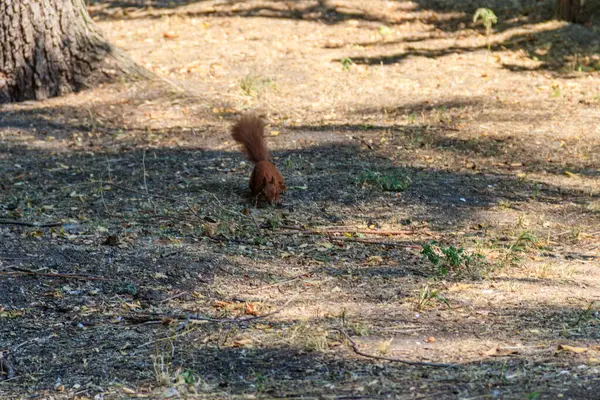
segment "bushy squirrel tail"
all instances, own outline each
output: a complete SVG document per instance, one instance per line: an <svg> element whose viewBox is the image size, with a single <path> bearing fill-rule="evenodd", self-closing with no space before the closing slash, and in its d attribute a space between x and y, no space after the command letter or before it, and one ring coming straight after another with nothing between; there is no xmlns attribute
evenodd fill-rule
<svg viewBox="0 0 600 400"><path fill-rule="evenodd" d="M233 139L243 145L245 153L247 154L248 160L255 164L262 161L269 161L270 157L264 136L264 122L258 116L252 115L244 115L232 128L232 135Z"/></svg>

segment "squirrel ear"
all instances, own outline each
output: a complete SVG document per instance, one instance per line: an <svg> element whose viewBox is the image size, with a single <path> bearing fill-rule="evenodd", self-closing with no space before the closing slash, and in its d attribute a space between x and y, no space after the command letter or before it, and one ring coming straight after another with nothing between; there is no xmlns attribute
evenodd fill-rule
<svg viewBox="0 0 600 400"><path fill-rule="evenodd" d="M271 180L271 184L273 184L274 186L275 182L275 176L273 176Z"/></svg>
<svg viewBox="0 0 600 400"><path fill-rule="evenodd" d="M266 186L267 184L267 179L266 175L263 179L263 186Z"/></svg>

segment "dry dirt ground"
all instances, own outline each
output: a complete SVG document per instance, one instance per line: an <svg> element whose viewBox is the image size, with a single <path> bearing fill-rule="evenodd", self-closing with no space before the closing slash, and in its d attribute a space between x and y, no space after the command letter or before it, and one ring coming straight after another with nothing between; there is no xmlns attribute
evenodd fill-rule
<svg viewBox="0 0 600 400"><path fill-rule="evenodd" d="M595 399L600 398L600 77L598 26L574 26L546 21L552 10L549 2L385 1L241 1L151 2L125 1L92 2L89 9L110 40L164 79L156 82L123 82L47 101L0 107L0 393L2 398L204 398ZM230 124L247 109L266 117L269 144L290 188L279 207L256 207L246 194L250 167L228 135ZM491 6L501 19L488 39L482 26L471 22L476 6ZM402 359L450 366L409 365L373 357ZM55 227L10 225L7 221L62 224Z"/></svg>

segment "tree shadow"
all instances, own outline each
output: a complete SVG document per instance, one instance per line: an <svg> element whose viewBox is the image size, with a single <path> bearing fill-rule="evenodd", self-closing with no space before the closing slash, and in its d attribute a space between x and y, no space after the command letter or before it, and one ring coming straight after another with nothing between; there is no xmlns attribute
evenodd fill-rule
<svg viewBox="0 0 600 400"><path fill-rule="evenodd" d="M398 2L392 12L375 7L367 8L355 5L331 3L327 1L297 2L274 0L259 3L233 0L222 4L208 6L209 2L199 1L152 2L152 10L147 10L148 4L142 4L136 1L100 1L92 3L92 15L97 19L119 19L160 18L165 12L191 17L233 16L248 18L253 17L315 21L331 24L337 24L351 19L394 26L417 21L434 26L432 32L443 32L446 36L463 30L468 27L483 29L472 22L472 15L477 8L488 5L499 15L499 22L494 27L494 34L505 34L510 30L529 25L533 26L530 32L513 34L492 44L492 50L497 51L509 49L515 51L525 51L534 66L505 63L504 67L512 71L547 70L565 72L600 70L600 61L592 59L600 47L600 33L579 25L569 25L542 31L535 28L535 24L552 18L553 1L536 2L528 1L522 4L502 0L489 1L485 4L466 0L456 2L423 0L418 2L415 8L409 8L405 2ZM368 65L393 64L401 62L408 57L420 56L431 58L440 58L450 54L457 54L487 50L487 46L483 44L475 46L461 46L453 45L434 49L409 46L399 54L352 57L355 63ZM407 37L403 39L390 41L382 40L355 44L373 49L385 48L435 39L431 37ZM326 48L335 48L341 45L327 44ZM134 11L123 14L122 9Z"/></svg>
<svg viewBox="0 0 600 400"><path fill-rule="evenodd" d="M463 339L489 338L489 327L477 319L461 329L461 334L457 336L451 323L428 326L428 321L412 322L428 329L422 334L436 336L436 342L428 344L426 353L415 351L415 336L410 333L393 333L394 343L385 356L429 362L456 362L457 368L433 368L378 361L353 354L332 321L327 332L328 346L319 351L312 347L317 333L306 328L296 340L286 327L297 325L300 321L276 318L266 318L260 323L281 332L278 344L257 343L253 346L233 347L228 343L236 338L252 337L254 330L243 324L235 327L218 324L204 324L176 336L168 326L119 322L88 325L83 329L75 327L83 319L76 316L72 324L64 324L58 327L41 326L35 330L27 329L28 319L38 315L34 310L28 318L14 319L0 327L0 331L20 328L20 346L6 358L21 376L33 375L37 378L27 384L30 391L43 391L55 385L57 375L66 386L80 383L91 396L105 391L108 384L126 385L150 385L160 378L167 379L166 385L175 385L177 380L187 375L191 384L200 380L205 394L247 395L254 394L277 397L303 397L333 394L337 396L386 397L408 392L414 395L448 399L458 396L502 396L519 398L526 393L537 392L540 396L562 393L592 399L598 389L596 377L585 373L574 380L563 371L575 368L585 361L585 356L564 352L557 353L553 344L564 340L559 330L554 329L554 321L576 321L581 311L577 308L524 304L519 307L491 311L503 328L501 337L494 337L494 345L479 339L482 353L478 358L462 361L447 345ZM363 315L350 321L367 323L378 334L378 326L389 326L403 321L395 319L381 320L375 315ZM357 336L350 331L350 335L361 345L360 350L369 354L376 354L378 336ZM597 340L598 334L591 321L579 324L590 335L572 339ZM526 338L525 346L512 346L514 332L538 332ZM3 382L3 393L22 390L16 381ZM306 327L322 323L320 319L312 318L304 322ZM16 344L3 335L0 343L3 347ZM32 361L43 354L54 354L42 363ZM494 354L493 346L507 347L509 352ZM47 311L44 318L55 320L57 311ZM414 389L415 378L422 384ZM472 378L474 373L478 374L477 381Z"/></svg>
<svg viewBox="0 0 600 400"><path fill-rule="evenodd" d="M464 29L465 25L472 25L472 16L476 9L483 6L467 0L449 2L439 1L420 1L413 3L398 1L391 9L375 5L368 7L351 3L339 3L322 0L292 2L284 0L254 1L234 0L213 4L208 1L192 1L188 0L168 1L161 0L143 3L134 0L125 1L99 0L91 2L91 15L98 20L152 18L174 14L191 17L220 16L258 17L314 21L330 24L337 24L351 19L362 21L396 25L418 21L429 24L445 32L454 32ZM492 7L504 20L495 28L500 31L526 23L525 18L529 21L551 18L551 4L547 1L521 5L506 1L496 1Z"/></svg>
<svg viewBox="0 0 600 400"><path fill-rule="evenodd" d="M179 325L161 317L175 313L184 318L186 308L173 308L164 301L185 291L181 298L188 305L201 300L230 299L240 281L271 283L272 279L289 279L277 265L295 266L264 249L299 252L301 244L313 245L313 239L291 237L269 246L269 237L257 241L229 224L239 218L250 232L255 224L243 211L255 211L245 195L250 167L242 166L243 154L230 148L220 151L197 148L150 148L134 141L125 148L111 144L122 128L117 123L102 127L95 145L63 149L36 147L35 141L4 142L0 147L0 169L5 187L0 193L0 211L4 217L23 220L71 220L76 227L66 227L64 232L24 227L1 229L0 255L15 259L26 257L20 266L32 270L101 275L114 280L106 282L20 277L0 281L0 304L13 310L26 310L22 317L8 319L0 325L0 348L11 348L10 361L24 381L2 382L2 391L22 391L21 383L37 391L55 387L57 375L66 386L81 385L91 393L101 393L110 382L132 385L153 382L160 377L160 355L168 358L173 371L189 371L208 383L209 392L297 397L332 393L339 396L384 396L410 392L416 380L428 384L415 390L437 398L455 398L458 394L483 395L531 392L594 394L592 378L574 379L559 372L581 364L583 359L548 349L544 353L520 354L492 360L483 355L462 363L458 373L362 359L348 351L332 329L325 342L311 330L299 331L297 342L288 343L293 325L322 323L319 319L296 320L265 317L260 326L283 331L275 343L255 341L253 347L233 347L232 340L249 333L247 324L235 329L225 324L199 324L179 335L172 331ZM268 208L259 216L278 217L280 222L313 225L331 224L327 215L352 220L359 217L377 224L395 218L430 221L434 233L454 233L485 210L505 199L523 203L533 201L527 185L510 173L487 174L396 165L394 159L344 139L334 144L273 151L291 188L281 208ZM544 345L564 339L556 325L565 322L574 327L572 340L598 340L595 320L582 319L581 308L526 303L493 307L491 321L503 328L495 339L510 342L522 332L542 332L526 338L530 343ZM346 279L364 274L381 279L373 286L406 290L392 279L414 279L417 274L402 264L412 262L406 245L420 243L412 238L378 254L398 262L392 266L372 266L361 264L373 251L339 254L332 249L318 274ZM50 134L65 142L73 132L89 133L91 126L81 120L87 111L75 107L50 107L14 112L0 111L1 128L44 140ZM423 313L416 325L438 342L428 344L427 361L445 361L444 347L454 340L489 338L490 320L479 321L476 314L461 326L436 319L435 313ZM417 134L426 136L435 149L489 155L494 144L487 137L473 145L444 135L443 127L432 131L425 126L391 127L399 142L414 140ZM389 327L414 317L412 311L369 312L388 300L370 287L363 290L353 283L347 289L364 311L353 322ZM321 132L338 131L364 137L390 130L390 126L337 125L284 128L282 133L317 138ZM404 192L386 192L359 182L363 171L406 174L413 181ZM581 190L543 183L537 198L554 205L598 199ZM456 99L437 104L419 103L402 105L392 112L406 114L477 107L479 99ZM400 344L393 349L401 356L417 342L412 334L393 334ZM230 238L251 242L242 250L224 247ZM561 362L549 377L547 369L531 368L560 358ZM122 246L102 244L106 234L117 234ZM369 352L377 352L373 337L355 337L356 341L370 341ZM212 140L222 141L226 134L223 129ZM309 257L294 261L307 268ZM323 353L314 351L315 345L328 349ZM332 292L337 305L342 297ZM334 328L338 320L326 319ZM165 135L179 132L172 128ZM527 370L532 374L515 374Z"/></svg>
<svg viewBox="0 0 600 400"><path fill-rule="evenodd" d="M491 52L502 51L508 49L514 51L524 51L534 66L527 66L505 62L501 65L510 71L519 72L541 70L549 70L559 73L592 72L600 69L600 61L593 59L600 48L600 33L578 25L568 25L561 28L537 32L511 35L507 39L491 44ZM443 58L448 55L487 51L487 46L482 44L477 46L451 46L435 49L407 46L403 53L356 57L352 57L352 61L357 64L370 65L387 65L400 63L411 57ZM333 61L341 62L341 58ZM382 42L382 46L389 46Z"/></svg>

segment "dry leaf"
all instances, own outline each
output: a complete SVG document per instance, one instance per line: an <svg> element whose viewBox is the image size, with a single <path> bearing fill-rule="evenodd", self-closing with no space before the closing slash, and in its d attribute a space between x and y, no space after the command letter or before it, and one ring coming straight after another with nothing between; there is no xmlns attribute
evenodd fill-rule
<svg viewBox="0 0 600 400"><path fill-rule="evenodd" d="M579 353L583 353L588 351L588 348L582 347L575 347L567 345L558 345L557 350L560 351L564 351L571 352L579 354Z"/></svg>
<svg viewBox="0 0 600 400"><path fill-rule="evenodd" d="M213 306L217 308L225 308L233 303L230 302L218 301L218 299Z"/></svg>
<svg viewBox="0 0 600 400"><path fill-rule="evenodd" d="M258 311L256 309L256 304L254 303L246 303L244 313L248 315L252 315L255 316L259 315Z"/></svg>
<svg viewBox="0 0 600 400"><path fill-rule="evenodd" d="M369 265L378 265L384 262L383 257L379 256L369 256L365 261L366 264Z"/></svg>
<svg viewBox="0 0 600 400"><path fill-rule="evenodd" d="M316 250L322 252L326 251L332 248L333 246L333 244L329 242L325 241L324 241L316 244L317 247Z"/></svg>
<svg viewBox="0 0 600 400"><path fill-rule="evenodd" d="M483 355L489 356L492 357L499 357L511 355L515 354L519 354L519 352L515 349L505 349L498 347L496 347L484 352Z"/></svg>
<svg viewBox="0 0 600 400"><path fill-rule="evenodd" d="M280 131L274 130L272 131L271 132L271 136L278 136L280 133Z"/></svg>
<svg viewBox="0 0 600 400"><path fill-rule="evenodd" d="M123 307L128 309L133 310L141 309L141 306L138 300L135 302L127 303L123 303L122 305Z"/></svg>
<svg viewBox="0 0 600 400"><path fill-rule="evenodd" d="M253 343L251 339L240 339L242 340L237 340L232 342L232 347L243 347L249 345L250 345Z"/></svg>
<svg viewBox="0 0 600 400"><path fill-rule="evenodd" d="M172 32L164 32L163 35L164 38L167 39L175 39L179 37L180 36Z"/></svg>

